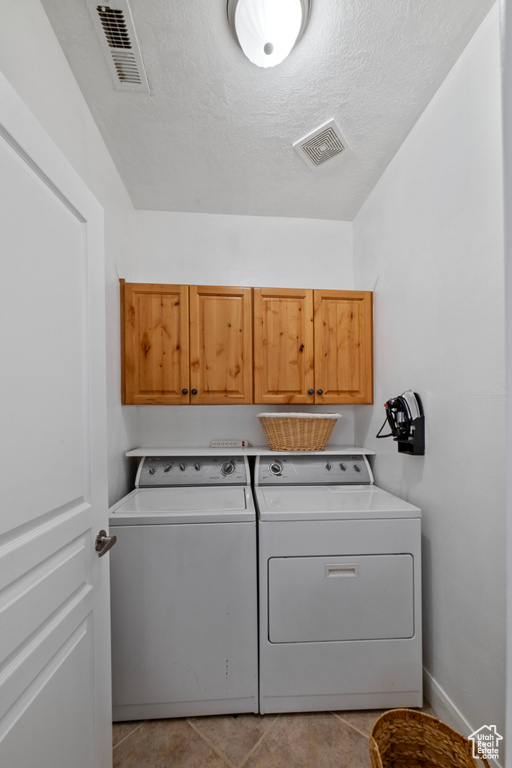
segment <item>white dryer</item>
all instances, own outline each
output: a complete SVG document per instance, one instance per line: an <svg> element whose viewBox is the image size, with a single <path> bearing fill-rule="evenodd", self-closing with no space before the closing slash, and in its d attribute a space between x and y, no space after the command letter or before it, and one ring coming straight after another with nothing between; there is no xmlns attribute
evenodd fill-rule
<svg viewBox="0 0 512 768"><path fill-rule="evenodd" d="M255 497L258 513L259 559L260 677L260 713L410 707L422 706L421 593L421 510L375 486L367 458L362 455L282 455L257 458L255 469Z"/></svg>
<svg viewBox="0 0 512 768"><path fill-rule="evenodd" d="M142 458L137 475L136 489L110 509L110 530L117 535L117 544L111 554L113 720L125 720L248 712L258 712L256 521L247 457L188 457L150 456Z"/></svg>

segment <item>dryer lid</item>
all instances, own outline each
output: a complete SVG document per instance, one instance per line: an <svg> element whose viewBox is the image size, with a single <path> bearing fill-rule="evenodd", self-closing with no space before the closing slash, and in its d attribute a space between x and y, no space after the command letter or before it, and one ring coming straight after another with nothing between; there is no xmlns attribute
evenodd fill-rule
<svg viewBox="0 0 512 768"><path fill-rule="evenodd" d="M167 524L182 524L255 521L254 505L250 489L246 487L204 487L136 489L110 509L110 525Z"/></svg>
<svg viewBox="0 0 512 768"><path fill-rule="evenodd" d="M259 518L263 521L277 521L367 519L406 518L421 518L421 509L373 485L363 486L310 486L260 487L255 489L255 495L259 512Z"/></svg>

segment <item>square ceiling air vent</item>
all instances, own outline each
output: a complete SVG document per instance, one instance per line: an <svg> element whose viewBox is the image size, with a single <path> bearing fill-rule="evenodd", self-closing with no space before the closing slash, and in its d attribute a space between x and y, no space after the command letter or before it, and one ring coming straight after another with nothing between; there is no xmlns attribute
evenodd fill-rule
<svg viewBox="0 0 512 768"><path fill-rule="evenodd" d="M113 78L116 89L149 92L149 87L142 59L130 9L127 0L117 0L100 4L93 0L86 0L110 71Z"/></svg>
<svg viewBox="0 0 512 768"><path fill-rule="evenodd" d="M311 168L315 169L336 158L351 149L342 135L340 130L333 119L331 119L293 144L293 147Z"/></svg>

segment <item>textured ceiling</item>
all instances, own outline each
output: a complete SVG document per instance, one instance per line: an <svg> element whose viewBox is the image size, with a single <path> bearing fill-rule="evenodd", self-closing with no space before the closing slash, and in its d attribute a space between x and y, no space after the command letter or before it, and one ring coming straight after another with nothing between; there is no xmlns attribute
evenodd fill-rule
<svg viewBox="0 0 512 768"><path fill-rule="evenodd" d="M232 37L226 21L226 0L129 0L151 90L150 94L115 91L85 0L41 0L45 10L136 208L175 211L353 220L374 185L495 1L489 0L312 0L310 23L301 41L286 61L272 69L260 69L246 59ZM335 119L352 150L318 169L312 171L293 149L291 144L330 118Z"/></svg>

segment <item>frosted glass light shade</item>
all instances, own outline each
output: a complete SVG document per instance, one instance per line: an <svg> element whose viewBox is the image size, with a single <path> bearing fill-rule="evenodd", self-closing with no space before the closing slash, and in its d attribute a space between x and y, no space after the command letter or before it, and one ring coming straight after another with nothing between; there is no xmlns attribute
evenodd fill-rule
<svg viewBox="0 0 512 768"><path fill-rule="evenodd" d="M260 67L272 67L282 62L288 55L304 31L309 15L309 0L228 0L228 19L236 40L249 60Z"/></svg>

